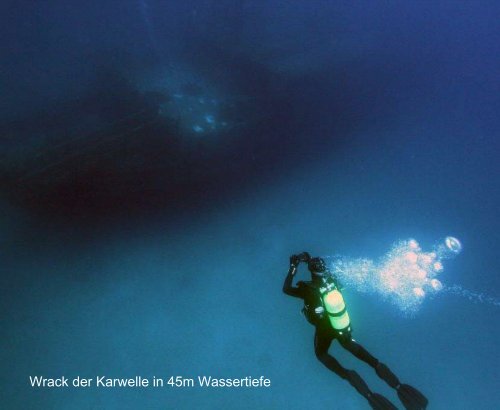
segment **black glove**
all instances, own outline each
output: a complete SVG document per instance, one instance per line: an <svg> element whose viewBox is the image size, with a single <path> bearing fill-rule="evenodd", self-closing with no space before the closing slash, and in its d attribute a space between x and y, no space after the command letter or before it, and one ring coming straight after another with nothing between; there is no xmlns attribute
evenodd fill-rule
<svg viewBox="0 0 500 410"><path fill-rule="evenodd" d="M298 255L291 255L290 258L290 263L291 267L295 267L296 268L299 264L301 260L300 259Z"/></svg>
<svg viewBox="0 0 500 410"><path fill-rule="evenodd" d="M300 254L296 256L300 259L298 260L304 262L308 263L311 258L310 254L307 252L303 252Z"/></svg>

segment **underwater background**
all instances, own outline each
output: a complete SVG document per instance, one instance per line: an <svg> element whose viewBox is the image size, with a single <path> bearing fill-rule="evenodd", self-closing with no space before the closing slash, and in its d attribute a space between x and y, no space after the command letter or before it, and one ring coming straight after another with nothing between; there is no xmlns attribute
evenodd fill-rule
<svg viewBox="0 0 500 410"><path fill-rule="evenodd" d="M252 1L224 0L31 1L3 1L0 6L0 128L1 354L1 409L219 409L303 409L307 408L366 409L369 405L352 387L322 366L313 354L313 329L300 313L302 302L281 293L291 253L378 259L397 241L413 238L427 251L449 234L461 240L463 253L445 263L440 277L445 291L427 295L416 313L408 315L379 294L344 289L356 340L429 398L429 409L497 409L500 402L499 307L500 179L499 170L500 50L499 3L495 1ZM158 389L38 389L30 387L29 376L53 377L165 377L268 377L271 388L237 389L168 388ZM365 365L333 343L330 352L347 367L358 370L373 390L384 395L400 408L396 395ZM308 272L301 266L299 278L305 281Z"/></svg>

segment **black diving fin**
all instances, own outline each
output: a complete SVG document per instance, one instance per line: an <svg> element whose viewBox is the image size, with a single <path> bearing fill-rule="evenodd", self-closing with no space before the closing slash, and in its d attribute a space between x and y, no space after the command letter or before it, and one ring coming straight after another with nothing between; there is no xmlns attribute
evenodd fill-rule
<svg viewBox="0 0 500 410"><path fill-rule="evenodd" d="M428 404L428 399L423 394L413 387L409 385L400 383L399 380L386 365L379 362L375 369L378 376L386 382L386 383L397 391L399 399L403 404L406 410L425 410Z"/></svg>
<svg viewBox="0 0 500 410"><path fill-rule="evenodd" d="M381 395L376 393L372 393L365 382L357 372L353 371L348 371L348 374L346 378L351 385L364 397L367 399L370 405L373 410L399 410L388 399Z"/></svg>
<svg viewBox="0 0 500 410"><path fill-rule="evenodd" d="M371 393L371 394L368 399L370 405L373 410L398 410L397 407L392 404L388 399L381 395L376 393Z"/></svg>
<svg viewBox="0 0 500 410"><path fill-rule="evenodd" d="M401 384L397 389L397 393L400 400L403 404L406 410L425 410L428 404L428 399L419 391L415 388L409 385L405 384Z"/></svg>

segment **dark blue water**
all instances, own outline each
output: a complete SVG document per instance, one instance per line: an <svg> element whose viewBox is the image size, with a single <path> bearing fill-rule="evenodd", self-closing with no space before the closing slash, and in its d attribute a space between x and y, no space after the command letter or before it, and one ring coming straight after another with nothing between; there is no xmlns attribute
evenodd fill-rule
<svg viewBox="0 0 500 410"><path fill-rule="evenodd" d="M1 8L0 134L2 151L1 188L1 407L8 409L148 409L229 408L240 409L369 408L366 402L346 383L325 369L313 355L313 329L300 314L301 302L281 293L290 254L306 250L313 254L379 258L399 239L416 238L426 250L448 234L458 237L464 252L446 263L441 282L494 298L482 301L444 292L425 300L417 314L409 318L377 295L345 289L356 340L393 369L400 379L419 388L429 399L429 409L496 409L500 401L498 340L500 336L498 261L500 185L499 169L500 51L499 4L486 1L389 2L285 1L124 1L3 2ZM37 389L30 387L29 376L57 377L164 377L268 377L271 388ZM387 396L401 408L396 396L370 369L333 343L331 352L347 367L356 369L374 390Z"/></svg>

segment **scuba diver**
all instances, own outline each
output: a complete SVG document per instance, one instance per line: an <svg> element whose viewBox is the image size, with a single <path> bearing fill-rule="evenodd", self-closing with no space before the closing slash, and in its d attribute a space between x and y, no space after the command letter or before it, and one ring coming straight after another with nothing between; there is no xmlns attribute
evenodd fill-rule
<svg viewBox="0 0 500 410"><path fill-rule="evenodd" d="M428 401L426 397L416 389L406 384L402 384L387 366L374 357L351 337L352 331L349 317L341 291L341 286L338 280L327 268L324 260L318 257L313 258L306 252L290 256L290 267L283 286L284 293L304 300L303 312L307 320L315 326L314 347L317 358L330 370L349 382L361 395L367 399L372 409L381 410L398 410L386 397L371 391L365 382L356 371L345 369L328 351L333 340L337 339L343 348L375 369L377 375L391 387L395 389L406 410L422 410L427 407ZM293 278L301 261L307 263L311 276L311 281L299 281L296 287L292 286Z"/></svg>

